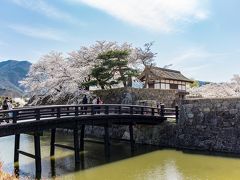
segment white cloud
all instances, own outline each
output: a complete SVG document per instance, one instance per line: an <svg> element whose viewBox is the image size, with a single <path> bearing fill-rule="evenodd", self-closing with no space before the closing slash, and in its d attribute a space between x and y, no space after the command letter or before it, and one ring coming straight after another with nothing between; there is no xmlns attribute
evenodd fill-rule
<svg viewBox="0 0 240 180"><path fill-rule="evenodd" d="M172 68L178 70L179 70L185 75L190 78L191 78L210 81L220 81L223 77L218 75L222 73L222 72L226 72L229 67L231 66L235 66L236 63L232 62L226 69L225 64L226 58L230 59L234 59L230 55L234 53L228 52L214 52L202 47L193 47L189 48L182 48L176 52L168 55L168 57L164 60L168 63L169 63L173 64Z"/></svg>
<svg viewBox="0 0 240 180"><path fill-rule="evenodd" d="M57 19L63 21L72 22L70 23L75 23L77 20L69 14L58 9L53 6L52 6L45 1L43 0L10 0L14 3L24 8L29 9L33 11L37 12L43 15L53 19Z"/></svg>
<svg viewBox="0 0 240 180"><path fill-rule="evenodd" d="M65 0L68 1L79 2L101 10L119 19L127 22L131 24L143 27L151 30L164 32L179 31L176 28L177 25L206 19L208 16L208 11L206 10L207 0L146 0Z"/></svg>
<svg viewBox="0 0 240 180"><path fill-rule="evenodd" d="M189 64L198 62L207 63L207 60L208 62L210 58L212 58L216 59L216 57L227 55L229 53L221 53L209 52L206 50L202 48L191 48L186 50L176 55L168 62L174 65L179 65L187 63Z"/></svg>
<svg viewBox="0 0 240 180"><path fill-rule="evenodd" d="M42 27L37 27L39 28L33 27L22 25L9 25L8 27L13 30L17 32L18 33L31 37L42 39L58 41L64 41L63 35L61 32L57 31L54 29Z"/></svg>

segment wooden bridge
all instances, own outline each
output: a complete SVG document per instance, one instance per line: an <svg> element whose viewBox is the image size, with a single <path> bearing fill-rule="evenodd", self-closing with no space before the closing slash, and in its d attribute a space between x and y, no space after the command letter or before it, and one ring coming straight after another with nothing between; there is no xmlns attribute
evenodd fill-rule
<svg viewBox="0 0 240 180"><path fill-rule="evenodd" d="M43 130L51 130L50 152L50 156L54 156L56 147L66 148L74 151L75 155L75 162L77 165L80 161L80 157L79 152L84 150L84 144L85 126L87 125L104 127L104 139L105 155L110 157L110 144L109 129L113 125L125 125L129 126L131 150L133 153L134 148L133 126L137 124L150 125L156 125L160 124L168 118L176 118L176 122L178 119L178 107L172 108L167 108L162 105L158 108L146 106L115 104L107 104L99 105L88 104L84 105L66 105L44 106L26 108L16 109L9 111L0 111L0 137L15 135L14 158L15 166L19 160L19 154L21 154L29 157L35 159L36 173L37 178L41 177L41 154L40 135ZM56 128L73 129L73 138L74 146L70 147L65 145L55 143ZM34 136L34 144L35 154L31 154L20 150L20 134L30 134Z"/></svg>

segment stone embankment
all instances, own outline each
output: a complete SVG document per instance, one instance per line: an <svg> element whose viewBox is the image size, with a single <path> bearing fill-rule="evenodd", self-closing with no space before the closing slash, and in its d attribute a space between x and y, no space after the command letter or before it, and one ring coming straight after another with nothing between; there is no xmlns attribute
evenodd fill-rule
<svg viewBox="0 0 240 180"><path fill-rule="evenodd" d="M134 136L136 143L158 145L156 146L184 149L200 150L216 152L223 152L240 154L240 98L225 98L223 99L190 99L181 101L180 110L180 119L178 124L169 121L157 126L145 126L138 125L134 126ZM118 138L129 139L129 132L127 126L113 126L110 130L111 137ZM103 137L104 135L104 128L88 126L86 129L86 136Z"/></svg>
<svg viewBox="0 0 240 180"><path fill-rule="evenodd" d="M135 139L137 143L151 144L166 147L171 147L188 149L212 151L217 152L240 153L240 98L225 98L221 99L192 99L182 101L180 107L180 119L178 124L170 122L166 122L157 126L141 126L139 125L134 128ZM122 127L120 132L112 135L125 138L129 138L128 127ZM114 132L118 132L116 128Z"/></svg>
<svg viewBox="0 0 240 180"><path fill-rule="evenodd" d="M187 148L223 152L240 153L240 98L223 98L221 99L202 99L186 100L182 101L180 116L180 120L178 125L176 134L177 136L177 146L183 148Z"/></svg>
<svg viewBox="0 0 240 180"><path fill-rule="evenodd" d="M118 89L101 90L97 90L93 93L102 98L105 104L139 104L139 101L143 101L146 100L151 101L155 101L159 103L164 103L166 107L174 107L175 103L179 101L179 97L178 92L179 91L170 89L171 90L153 89L147 89L127 88L116 88ZM126 98L128 102L124 102L125 100Z"/></svg>

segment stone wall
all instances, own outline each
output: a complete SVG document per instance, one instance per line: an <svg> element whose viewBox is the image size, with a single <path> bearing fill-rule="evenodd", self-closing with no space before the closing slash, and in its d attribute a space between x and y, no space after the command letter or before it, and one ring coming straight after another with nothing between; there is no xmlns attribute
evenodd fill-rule
<svg viewBox="0 0 240 180"><path fill-rule="evenodd" d="M212 151L217 152L221 152L240 153L240 98L226 98L222 99L203 99L183 100L181 105L180 120L177 129L177 146L181 148L195 149Z"/></svg>
<svg viewBox="0 0 240 180"><path fill-rule="evenodd" d="M144 144L148 144L155 145L163 147L169 147L173 148L176 147L177 141L176 137L177 127L176 123L170 122L165 122L159 125L155 126L138 125L134 128L134 132L135 138L136 143Z"/></svg>
<svg viewBox="0 0 240 180"><path fill-rule="evenodd" d="M165 122L160 125L155 126L147 125L136 125L133 127L134 133L134 138L136 143L143 144L148 144L155 145L163 147L176 147L177 142L176 141L176 137L177 128L176 123L170 122ZM114 125L109 129L109 134L111 138L124 139L125 139L129 140L130 138L129 130L128 126L124 126ZM104 138L104 128L102 127L90 126L86 126L85 132L85 136L88 137Z"/></svg>
<svg viewBox="0 0 240 180"><path fill-rule="evenodd" d="M126 94L130 94L131 95L132 103L130 104L135 104L138 102L136 101L145 100L151 100L156 101L160 103L164 103L166 107L171 107L175 106L176 101L178 101L178 97L177 92L176 90L171 90L151 89L145 89L127 88L119 88L115 89L103 90L98 90L94 91L94 95L95 94L103 99L104 103L109 104L121 104L126 96Z"/></svg>
<svg viewBox="0 0 240 180"><path fill-rule="evenodd" d="M220 152L235 153L240 154L240 98L226 98L222 99L190 99L181 101L180 110L180 118L178 124L168 121L156 126L138 125L134 126L134 136L136 143L157 145L163 147L169 147L181 149L203 150L204 151ZM117 138L129 139L129 135L128 126L115 126L110 129L110 137ZM103 128L88 126L86 130L86 136L103 137L104 133Z"/></svg>
<svg viewBox="0 0 240 180"><path fill-rule="evenodd" d="M134 126L134 136L137 143L157 145L163 147L173 147L183 149L188 149L210 151L217 152L240 153L240 98L226 98L224 99L194 99L182 100L180 107L180 119L178 124L171 122L165 122L157 126L145 126L138 125ZM113 137L129 139L129 134L127 125L119 128L117 127L111 131ZM103 131L96 131L103 135Z"/></svg>

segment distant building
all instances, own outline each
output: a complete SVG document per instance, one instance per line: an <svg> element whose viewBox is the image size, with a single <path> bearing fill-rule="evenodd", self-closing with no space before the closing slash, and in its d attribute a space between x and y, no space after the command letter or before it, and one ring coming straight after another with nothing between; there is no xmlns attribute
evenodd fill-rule
<svg viewBox="0 0 240 180"><path fill-rule="evenodd" d="M147 82L146 87L144 88L161 89L171 89L176 90L180 93L178 94L183 97L186 94L187 86L189 83L193 83L194 82L183 75L182 75L180 71L179 71L168 69L161 68L153 66L151 67L147 66L138 78L145 84L146 80Z"/></svg>

